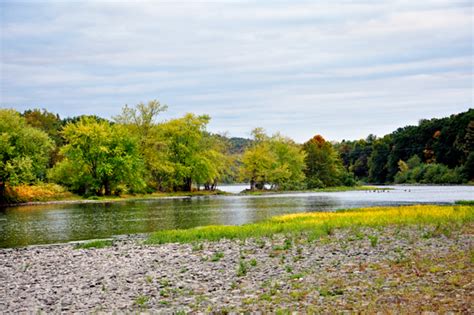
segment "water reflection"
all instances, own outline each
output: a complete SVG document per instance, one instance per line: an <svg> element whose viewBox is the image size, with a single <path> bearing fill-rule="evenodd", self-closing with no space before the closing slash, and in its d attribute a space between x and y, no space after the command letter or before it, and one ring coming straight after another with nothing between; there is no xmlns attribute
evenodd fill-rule
<svg viewBox="0 0 474 315"><path fill-rule="evenodd" d="M46 205L4 208L0 210L0 247L11 247L35 244L53 243L96 238L104 238L122 234L144 233L158 230L178 228L187 228L214 224L239 225L244 223L261 221L276 215L300 212L331 211L337 209L381 205L395 205L426 202L437 203L450 202L457 200L474 198L474 186L419 186L410 188L398 187L389 193L351 192L329 193L303 193L257 196L223 196L152 200L123 202L65 205Z"/></svg>

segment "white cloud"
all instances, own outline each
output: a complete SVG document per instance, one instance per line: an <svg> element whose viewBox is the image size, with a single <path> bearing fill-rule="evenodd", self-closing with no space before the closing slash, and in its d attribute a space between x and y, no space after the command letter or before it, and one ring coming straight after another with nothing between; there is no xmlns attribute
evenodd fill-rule
<svg viewBox="0 0 474 315"><path fill-rule="evenodd" d="M447 115L472 106L472 7L465 1L407 1L274 2L178 2L138 1L48 2L34 5L23 4L20 14L14 2L2 2L6 18L1 21L1 82L0 106L14 106L20 110L28 106L44 106L63 115L73 115L91 112L109 117L117 113L124 103L133 104L156 97L171 106L168 115L179 115L189 111L212 114L213 119L210 127L242 136L253 127L261 125L271 131L282 127L284 132L300 141L309 137L318 126L332 139L360 137L371 127L379 134L390 132L394 122L402 125L432 115Z"/></svg>

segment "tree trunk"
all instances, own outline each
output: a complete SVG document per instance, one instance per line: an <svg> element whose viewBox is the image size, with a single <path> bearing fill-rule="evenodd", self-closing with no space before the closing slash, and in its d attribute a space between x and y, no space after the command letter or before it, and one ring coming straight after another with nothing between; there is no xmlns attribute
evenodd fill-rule
<svg viewBox="0 0 474 315"><path fill-rule="evenodd" d="M192 188L192 179L190 178L186 178L185 182L184 191L189 192L191 192Z"/></svg>
<svg viewBox="0 0 474 315"><path fill-rule="evenodd" d="M0 204L2 204L6 203L6 188L5 183L6 182L2 181L0 183Z"/></svg>
<svg viewBox="0 0 474 315"><path fill-rule="evenodd" d="M104 185L104 189L105 193L103 193L107 196L110 196L111 194L111 188L110 181L107 179L106 179L103 184Z"/></svg>
<svg viewBox="0 0 474 315"><path fill-rule="evenodd" d="M250 182L250 190L253 190L251 191L255 190L255 187L256 183L254 179L251 179Z"/></svg>

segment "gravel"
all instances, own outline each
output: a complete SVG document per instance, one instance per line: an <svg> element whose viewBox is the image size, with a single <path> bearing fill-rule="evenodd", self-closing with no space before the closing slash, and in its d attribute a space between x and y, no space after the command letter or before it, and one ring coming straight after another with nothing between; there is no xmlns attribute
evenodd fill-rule
<svg viewBox="0 0 474 315"><path fill-rule="evenodd" d="M188 244L143 245L141 237L117 238L110 247L98 249L75 249L73 244L48 245L9 249L0 249L0 313L119 313L142 312L154 313L199 312L324 312L394 312L411 313L424 311L474 313L473 252L473 225L466 225L459 229L441 233L433 227L392 227L377 229L346 229L334 231L332 235L310 242L305 235L291 236L277 235L272 238L242 240L226 240Z"/></svg>

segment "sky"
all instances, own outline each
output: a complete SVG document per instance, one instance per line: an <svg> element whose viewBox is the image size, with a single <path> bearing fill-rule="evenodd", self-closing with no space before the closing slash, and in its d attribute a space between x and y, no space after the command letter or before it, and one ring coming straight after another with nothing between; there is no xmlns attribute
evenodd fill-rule
<svg viewBox="0 0 474 315"><path fill-rule="evenodd" d="M443 0L414 1L410 0L394 1L168 1L15 1L0 0L0 108L13 108L19 111L34 108L44 108L63 117L94 113L107 119L119 114L124 104L133 105L155 99L170 106L160 119L164 120L179 117L186 113L209 114L212 118L207 130L248 138L253 127L262 127L270 134L279 132L302 143L317 133L330 140L359 139L371 134L381 136L407 124L417 124L421 118L443 117L473 108L473 9L471 1Z"/></svg>

